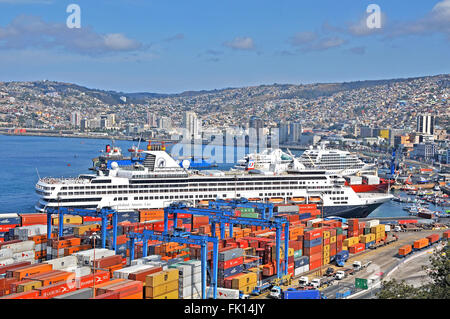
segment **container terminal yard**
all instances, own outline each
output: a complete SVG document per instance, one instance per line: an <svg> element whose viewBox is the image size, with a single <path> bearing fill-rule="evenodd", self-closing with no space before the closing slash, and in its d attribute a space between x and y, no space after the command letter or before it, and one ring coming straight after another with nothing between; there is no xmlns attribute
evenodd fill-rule
<svg viewBox="0 0 450 319"><path fill-rule="evenodd" d="M205 201L199 207L191 207L182 202L175 202L163 209L140 210L122 214L106 208L96 210L63 208L48 209L46 213L26 214L0 214L0 294L2 299L239 299L281 298L286 299L315 299L374 298L381 281L389 277L403 278L416 284L420 282L421 265L426 264L430 252L447 242L450 234L447 218L423 218L419 217L347 219L339 217L321 218L321 210L314 204L282 204L266 203L242 199Z"/></svg>

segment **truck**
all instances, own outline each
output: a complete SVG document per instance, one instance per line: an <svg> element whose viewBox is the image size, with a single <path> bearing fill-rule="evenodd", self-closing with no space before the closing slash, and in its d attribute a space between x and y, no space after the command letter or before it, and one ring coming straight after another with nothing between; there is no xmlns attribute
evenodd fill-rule
<svg viewBox="0 0 450 319"><path fill-rule="evenodd" d="M301 277L300 277L299 281L299 285L304 287L308 286L309 282L308 277L304 276L303 276Z"/></svg>
<svg viewBox="0 0 450 319"><path fill-rule="evenodd" d="M334 276L336 273L335 269L334 269L331 267L330 267L326 270L325 275L325 276L330 277Z"/></svg>
<svg viewBox="0 0 450 319"><path fill-rule="evenodd" d="M361 263L361 261L355 261L354 263L353 261L352 267L353 265L353 270L357 272L358 271L367 267L372 263L372 261L368 261L364 263Z"/></svg>
<svg viewBox="0 0 450 319"><path fill-rule="evenodd" d="M255 287L251 293L251 295L257 296L264 292L272 287L272 284L269 282L267 282Z"/></svg>
<svg viewBox="0 0 450 319"><path fill-rule="evenodd" d="M343 250L339 252L335 255L335 261L337 266L342 267L343 267L345 263L348 259L349 258L349 254L348 250Z"/></svg>
<svg viewBox="0 0 450 319"><path fill-rule="evenodd" d="M341 270L342 271L337 271L335 275L335 277L337 280L341 280L345 278L346 277L346 273L345 272Z"/></svg>
<svg viewBox="0 0 450 319"><path fill-rule="evenodd" d="M321 299L321 295L320 291L315 289L313 290L298 290L294 288L287 288L289 289L283 291L279 286L273 286L270 292L270 296L271 298L282 299Z"/></svg>

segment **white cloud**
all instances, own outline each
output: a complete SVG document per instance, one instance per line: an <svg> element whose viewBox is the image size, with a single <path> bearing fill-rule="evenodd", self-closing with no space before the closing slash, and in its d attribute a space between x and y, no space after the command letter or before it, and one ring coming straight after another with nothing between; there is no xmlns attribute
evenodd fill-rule
<svg viewBox="0 0 450 319"><path fill-rule="evenodd" d="M317 39L318 37L317 33L313 32L305 31L307 32L299 32L289 39L289 42L294 46L300 46L313 41Z"/></svg>
<svg viewBox="0 0 450 319"><path fill-rule="evenodd" d="M62 49L74 53L92 55L96 55L124 51L135 51L140 49L144 46L138 41L128 38L122 33L101 34L96 32L90 27L83 27L79 29L69 29L65 24L59 23L50 23L43 21L40 17L27 15L20 15L13 19L10 24L4 27L0 27L0 49L26 49L30 48L51 49Z"/></svg>
<svg viewBox="0 0 450 319"><path fill-rule="evenodd" d="M254 40L250 37L237 37L232 40L233 41L225 42L223 44L224 46L237 50L251 50L255 49Z"/></svg>

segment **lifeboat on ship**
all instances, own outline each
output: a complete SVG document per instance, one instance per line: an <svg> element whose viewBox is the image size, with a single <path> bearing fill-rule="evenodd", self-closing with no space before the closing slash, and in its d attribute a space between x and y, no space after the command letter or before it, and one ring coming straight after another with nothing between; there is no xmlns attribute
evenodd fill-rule
<svg viewBox="0 0 450 319"><path fill-rule="evenodd" d="M279 197L272 197L274 198L270 198L268 201L271 203L281 203L285 200L283 198Z"/></svg>
<svg viewBox="0 0 450 319"><path fill-rule="evenodd" d="M254 201L258 202L261 201L261 198L248 198L248 201Z"/></svg>
<svg viewBox="0 0 450 319"><path fill-rule="evenodd" d="M306 198L304 197L292 197L290 200L291 203L298 204L302 204L306 203Z"/></svg>
<svg viewBox="0 0 450 319"><path fill-rule="evenodd" d="M198 206L206 207L209 206L209 201L207 200L200 200L198 204Z"/></svg>
<svg viewBox="0 0 450 319"><path fill-rule="evenodd" d="M322 199L320 197L312 196L308 198L309 203L318 203L322 202Z"/></svg>

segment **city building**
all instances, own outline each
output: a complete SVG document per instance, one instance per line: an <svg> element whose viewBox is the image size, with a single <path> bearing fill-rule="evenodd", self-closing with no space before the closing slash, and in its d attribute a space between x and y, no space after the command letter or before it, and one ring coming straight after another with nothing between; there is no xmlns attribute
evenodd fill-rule
<svg viewBox="0 0 450 319"><path fill-rule="evenodd" d="M201 120L197 118L197 117L196 113L188 111L184 113L183 120L183 126L187 131L190 137L195 139L200 137L201 127Z"/></svg>
<svg viewBox="0 0 450 319"><path fill-rule="evenodd" d="M71 125L74 127L80 127L81 120L81 116L80 112L76 111L71 113Z"/></svg>
<svg viewBox="0 0 450 319"><path fill-rule="evenodd" d="M417 125L416 132L419 133L431 135L434 135L435 117L431 115L420 115L418 116L417 117Z"/></svg>

